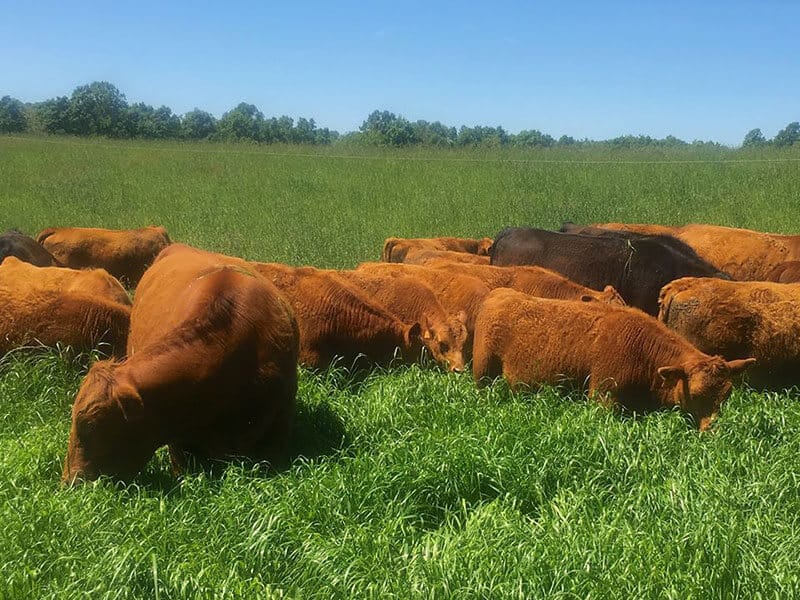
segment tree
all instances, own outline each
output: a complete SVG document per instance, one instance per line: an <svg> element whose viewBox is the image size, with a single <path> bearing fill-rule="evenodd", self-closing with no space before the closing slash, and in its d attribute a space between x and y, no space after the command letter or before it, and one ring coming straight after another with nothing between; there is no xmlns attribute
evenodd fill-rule
<svg viewBox="0 0 800 600"><path fill-rule="evenodd" d="M264 138L262 130L264 122L264 115L253 105L242 102L233 109L223 114L217 125L217 130L216 137L225 140L247 140L260 141Z"/></svg>
<svg viewBox="0 0 800 600"><path fill-rule="evenodd" d="M51 134L62 134L71 132L71 127L69 119L69 100L66 96L61 96L35 104L33 108L34 120L41 131Z"/></svg>
<svg viewBox="0 0 800 600"><path fill-rule="evenodd" d="M577 143L575 139L571 136L566 135L562 135L558 140L558 145L563 146L569 146L574 145Z"/></svg>
<svg viewBox="0 0 800 600"><path fill-rule="evenodd" d="M749 131L745 136L742 145L744 147L756 147L765 145L767 141L759 127Z"/></svg>
<svg viewBox="0 0 800 600"><path fill-rule="evenodd" d="M787 147L800 142L800 122L793 122L788 124L785 128L778 132L778 133L773 140L774 145L778 147Z"/></svg>
<svg viewBox="0 0 800 600"><path fill-rule="evenodd" d="M178 116L173 114L169 107L163 106L156 109L149 105L142 103L136 103L127 108L124 130L128 137L137 137L149 139L163 139L177 137L180 129L180 120Z"/></svg>
<svg viewBox="0 0 800 600"><path fill-rule="evenodd" d="M550 147L555 144L555 140L549 134L544 134L538 130L523 130L513 137L513 143L518 146L535 147Z"/></svg>
<svg viewBox="0 0 800 600"><path fill-rule="evenodd" d="M207 139L213 136L216 131L216 119L208 112L195 108L195 109L183 115L181 122L181 135L188 139Z"/></svg>
<svg viewBox="0 0 800 600"><path fill-rule="evenodd" d="M369 143L392 146L404 146L416 143L420 140L415 136L415 130L409 121L402 117L388 111L382 111L374 110L361 125L360 130L365 134L364 139Z"/></svg>
<svg viewBox="0 0 800 600"><path fill-rule="evenodd" d="M112 83L101 81L78 87L74 90L69 102L67 116L69 132L81 135L103 135L113 137L123 136L126 132L126 113L128 106L124 96Z"/></svg>
<svg viewBox="0 0 800 600"><path fill-rule="evenodd" d="M27 121L25 115L23 102L9 96L5 96L0 99L0 133L13 133L25 131L27 128Z"/></svg>

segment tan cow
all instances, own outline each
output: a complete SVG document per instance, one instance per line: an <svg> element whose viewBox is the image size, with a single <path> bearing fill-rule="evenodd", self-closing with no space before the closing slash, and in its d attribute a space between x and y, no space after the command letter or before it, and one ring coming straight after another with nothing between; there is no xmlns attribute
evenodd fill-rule
<svg viewBox="0 0 800 600"><path fill-rule="evenodd" d="M60 344L68 346L77 351L85 351L98 348L116 356L123 356L128 333L130 314L129 306L100 297L81 292L56 290L34 285L17 285L2 281L0 285L0 355L19 347L42 345L53 346Z"/></svg>
<svg viewBox="0 0 800 600"><path fill-rule="evenodd" d="M399 349L401 359L408 364L420 360L423 345L431 348L434 336L426 323L405 323L368 297L358 288L334 272L308 267L296 267L275 263L251 263L253 268L274 284L286 297L294 310L300 328L300 363L308 367L325 368L340 357L346 366L363 366L363 360L384 365L390 363Z"/></svg>
<svg viewBox="0 0 800 600"><path fill-rule="evenodd" d="M722 357L706 355L653 318L635 309L602 304L535 298L510 289L500 288L490 293L476 321L473 372L477 384L502 375L513 387L568 383L586 384L590 395L598 395L608 403L639 411L678 407L692 416L701 430L707 429L732 389L732 379L755 361L751 358L726 362Z"/></svg>
<svg viewBox="0 0 800 600"><path fill-rule="evenodd" d="M127 293L119 281L103 269L94 269L82 270L58 267L38 267L13 257L7 257L0 265L0 284L5 284L11 286L34 286L39 289L47 289L57 291L82 293L130 306L131 302Z"/></svg>
<svg viewBox="0 0 800 600"><path fill-rule="evenodd" d="M430 262L441 261L445 260L449 262L482 265L490 265L490 257L487 255L483 255L461 252L441 250L419 249L411 248L406 254L402 263L411 264L425 265Z"/></svg>
<svg viewBox="0 0 800 600"><path fill-rule="evenodd" d="M623 306L625 302L613 286L607 285L602 292L578 284L553 270L535 266L518 266L500 267L485 265L455 264L448 261L432 260L424 265L432 268L454 272L478 278L491 289L506 287L538 297L589 302L594 301Z"/></svg>
<svg viewBox="0 0 800 600"><path fill-rule="evenodd" d="M434 338L425 342L436 362L456 372L462 371L465 366L464 350L467 339L466 314L463 310L455 314L449 314L440 303L429 285L413 276L390 276L353 271L337 271L339 275L360 289L372 300L380 304L389 312L405 323L427 323Z"/></svg>
<svg viewBox="0 0 800 600"><path fill-rule="evenodd" d="M778 389L789 385L800 384L800 284L784 284L769 282L739 282L683 278L672 282L663 288L660 297L659 319L672 329L684 336L702 351L722 355L728 359L755 357L759 362L748 374L749 382L760 388Z"/></svg>
<svg viewBox="0 0 800 600"><path fill-rule="evenodd" d="M411 250L451 251L474 254L484 256L488 256L493 240L489 238L474 239L470 238L443 237L435 238L404 238L390 237L385 240L381 256L381 262L405 262L407 253Z"/></svg>
<svg viewBox="0 0 800 600"><path fill-rule="evenodd" d="M73 407L69 445L62 478L67 483L106 475L127 481L141 470L158 447L168 445L175 470L183 468L187 454L203 460L236 456L275 460L283 459L293 418L297 379L298 329L290 307L275 287L238 260L176 244L162 252L142 280L133 305L127 358L124 362L104 361L94 363L82 384Z"/></svg>
<svg viewBox="0 0 800 600"><path fill-rule="evenodd" d="M767 280L771 271L783 262L800 260L800 236L768 233L744 229L702 224L690 224L680 227L672 227L632 224L606 223L597 226L602 228L619 229L650 234L657 228L659 233L665 233L675 237L692 247L700 257L737 280L748 281Z"/></svg>
<svg viewBox="0 0 800 600"><path fill-rule="evenodd" d="M164 227L150 226L134 230L116 230L92 228L49 228L39 233L36 239L62 264L75 269L92 268L102 268L131 288L136 286L147 268L161 251L172 242Z"/></svg>

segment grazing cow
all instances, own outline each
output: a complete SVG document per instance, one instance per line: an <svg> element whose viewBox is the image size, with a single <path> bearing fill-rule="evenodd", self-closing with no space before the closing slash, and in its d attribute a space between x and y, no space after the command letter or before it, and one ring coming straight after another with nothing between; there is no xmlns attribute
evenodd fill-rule
<svg viewBox="0 0 800 600"><path fill-rule="evenodd" d="M779 389L789 385L800 384L800 285L768 282L735 282L707 279L685 278L672 282L663 288L660 298L661 308L658 318L669 327L685 337L702 351L722 355L729 360L753 356L758 360L757 366L748 373L749 382L757 387Z"/></svg>
<svg viewBox="0 0 800 600"><path fill-rule="evenodd" d="M465 368L464 347L467 340L466 314L463 310L453 315L449 314L440 303L430 286L413 276L390 276L354 271L338 271L339 275L360 289L372 300L378 303L403 322L410 323L428 323L433 338L425 342L430 351L434 360L452 371L460 372Z"/></svg>
<svg viewBox="0 0 800 600"><path fill-rule="evenodd" d="M534 298L512 290L502 288L492 291L484 303L476 322L473 370L475 380L480 386L486 379L504 376L513 387L568 383L586 384L590 395L598 394L608 403L639 411L678 406L692 416L701 430L707 429L732 389L732 379L755 361L751 358L727 362L721 357L704 354L653 318L633 309L602 304Z"/></svg>
<svg viewBox="0 0 800 600"><path fill-rule="evenodd" d="M408 364L418 361L424 345L432 349L434 337L426 323L405 323L368 297L359 289L334 272L308 267L295 267L274 263L251 263L252 267L277 287L285 296L294 309L300 332L300 363L305 366L323 368L331 365L338 356L348 366L363 366L361 358L371 363L384 364L390 363L399 347L401 359Z"/></svg>
<svg viewBox="0 0 800 600"><path fill-rule="evenodd" d="M702 224L689 224L684 226L671 228L670 234L692 247L699 256L719 269L730 274L735 280L750 281L767 280L772 269L783 262L800 260L800 236L767 233L744 229ZM619 228L646 233L654 226L649 225L607 223L598 226L605 228Z"/></svg>
<svg viewBox="0 0 800 600"><path fill-rule="evenodd" d="M103 268L130 288L136 286L147 268L161 251L172 242L163 227L150 226L134 230L115 230L91 228L50 228L39 233L36 239L64 265L75 269L92 268Z"/></svg>
<svg viewBox="0 0 800 600"><path fill-rule="evenodd" d="M456 314L462 311L466 314L465 324L467 331L467 339L465 343L465 356L471 356L472 343L475 318L480 307L490 290L484 283L477 278L450 271L435 269L417 265L399 264L380 262L368 262L358 265L357 271L384 276L399 277L410 275L428 284L447 313Z"/></svg>
<svg viewBox="0 0 800 600"><path fill-rule="evenodd" d="M795 283L800 282L800 261L789 261L778 264L767 275L766 280L779 283Z"/></svg>
<svg viewBox="0 0 800 600"><path fill-rule="evenodd" d="M665 284L675 279L686 276L713 277L729 277L701 259L685 255L654 237L643 237L639 239L624 239L616 237L598 237L525 228L507 228L496 236L491 255L491 264L500 266L523 265L534 265L554 270L582 285L601 291L608 285L614 286L628 305L638 308L654 316L658 314L658 294Z"/></svg>
<svg viewBox="0 0 800 600"><path fill-rule="evenodd" d="M486 265L454 264L448 261L432 260L425 265L431 268L447 270L478 278L491 289L506 287L537 297L588 302L595 301L622 306L626 303L612 285L607 286L600 292L576 283L554 271L540 267L528 266L499 267Z"/></svg>
<svg viewBox="0 0 800 600"><path fill-rule="evenodd" d="M489 265L490 260L488 255L481 255L462 252L440 250L418 249L410 249L406 254L402 263L424 265L431 261L437 261L446 260L450 262L483 265Z"/></svg>
<svg viewBox="0 0 800 600"><path fill-rule="evenodd" d="M60 343L80 352L98 348L118 357L124 355L130 316L130 308L123 304L83 292L52 289L34 282L20 283L8 280L0 273L0 355L19 347L38 345L53 346ZM0 267L0 271L5 271L7 260Z"/></svg>
<svg viewBox="0 0 800 600"><path fill-rule="evenodd" d="M7 257L0 265L0 284L11 286L31 286L42 290L46 289L56 291L81 293L129 306L131 302L127 293L118 280L102 269L79 270L59 267L38 267L13 257Z"/></svg>
<svg viewBox="0 0 800 600"><path fill-rule="evenodd" d="M489 238L478 239L449 237L429 238L404 238L390 237L385 240L381 256L381 262L405 262L407 253L412 250L423 250L452 251L487 256L493 241Z"/></svg>
<svg viewBox="0 0 800 600"><path fill-rule="evenodd" d="M2 263L6 257L15 257L22 261L41 267L50 266L56 266L60 264L42 245L32 238L15 229L12 229L0 235L0 263Z"/></svg>
<svg viewBox="0 0 800 600"><path fill-rule="evenodd" d="M124 362L102 361L94 364L83 382L73 407L69 447L62 478L66 482L106 475L127 481L142 469L157 448L167 443L175 470L183 468L187 454L202 460L239 456L261 459L282 459L292 422L297 382L298 329L290 307L273 285L244 265L242 261L177 244L163 251L142 279L133 306L127 358Z"/></svg>

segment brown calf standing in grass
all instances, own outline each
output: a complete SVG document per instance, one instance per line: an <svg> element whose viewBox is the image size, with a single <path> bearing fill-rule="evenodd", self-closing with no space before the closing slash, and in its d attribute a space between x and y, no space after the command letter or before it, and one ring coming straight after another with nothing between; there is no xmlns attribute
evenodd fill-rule
<svg viewBox="0 0 800 600"><path fill-rule="evenodd" d="M800 284L785 284L770 282L738 282L692 278L682 278L668 284L661 290L659 319L669 327L685 337L702 351L722 355L728 359L755 357L759 362L747 373L750 383L761 388L778 389L800 383Z"/></svg>
<svg viewBox="0 0 800 600"><path fill-rule="evenodd" d="M142 469L157 448L167 443L175 470L183 468L188 453L202 460L238 456L275 460L283 459L293 418L297 378L298 329L290 307L275 287L253 271L242 266L243 261L177 244L161 253L140 283L133 306L126 361L99 361L92 366L82 384L72 409L72 426L62 478L67 483L106 475L127 481Z"/></svg>
<svg viewBox="0 0 800 600"><path fill-rule="evenodd" d="M361 358L371 363L388 364L394 358L398 347L404 363L412 363L419 360L423 346L435 338L427 323L405 323L335 272L308 267L296 267L275 263L251 263L253 268L270 281L283 293L293 308L300 328L300 363L306 366L323 368L329 365L339 356L348 367Z"/></svg>
<svg viewBox="0 0 800 600"><path fill-rule="evenodd" d="M701 430L707 429L732 389L732 379L755 361L751 358L727 362L722 357L706 355L653 318L638 310L601 304L535 298L502 287L493 291L485 301L476 321L473 368L474 377L479 386L487 379L503 376L514 387L570 382L587 385L590 395L599 394L611 403L639 411L678 406L692 416Z"/></svg>
<svg viewBox="0 0 800 600"><path fill-rule="evenodd" d="M136 286L147 268L161 251L172 242L163 226L149 226L133 230L116 230L93 228L48 228L39 233L36 239L62 264L75 269L92 268L102 268L131 288Z"/></svg>
<svg viewBox="0 0 800 600"><path fill-rule="evenodd" d="M490 238L484 238L478 239L449 237L427 238L404 238L390 237L385 240L381 256L381 262L405 262L407 254L411 251L420 251L424 250L433 251L450 251L473 254L483 256L488 256L490 247L494 241Z"/></svg>

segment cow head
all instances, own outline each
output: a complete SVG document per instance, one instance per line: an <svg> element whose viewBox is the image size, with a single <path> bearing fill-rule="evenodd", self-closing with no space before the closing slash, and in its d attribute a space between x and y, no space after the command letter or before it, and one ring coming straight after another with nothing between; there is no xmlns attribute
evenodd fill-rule
<svg viewBox="0 0 800 600"><path fill-rule="evenodd" d="M93 365L81 386L73 406L69 444L61 481L70 485L78 480L92 480L105 475L121 480L128 480L137 474L157 448L157 444L140 396L132 384L115 372L117 365L111 361L100 361Z"/></svg>
<svg viewBox="0 0 800 600"><path fill-rule="evenodd" d="M478 240L477 250L476 254L480 256L490 256L490 250L493 244L494 240L491 238L486 237Z"/></svg>
<svg viewBox="0 0 800 600"><path fill-rule="evenodd" d="M670 400L669 404L680 406L683 410L692 415L700 430L706 430L717 416L721 405L728 398L733 386L732 379L744 372L757 359L751 358L727 361L718 355L677 365L660 367L657 372L663 389L668 395Z"/></svg>
<svg viewBox="0 0 800 600"><path fill-rule="evenodd" d="M467 319L466 313L462 311L446 322L439 324L428 323L423 334L423 342L435 361L452 372L462 372L465 368L464 346L467 340L467 329L465 324Z"/></svg>

